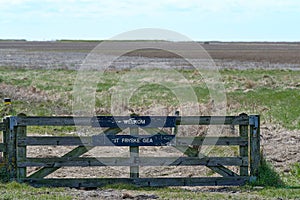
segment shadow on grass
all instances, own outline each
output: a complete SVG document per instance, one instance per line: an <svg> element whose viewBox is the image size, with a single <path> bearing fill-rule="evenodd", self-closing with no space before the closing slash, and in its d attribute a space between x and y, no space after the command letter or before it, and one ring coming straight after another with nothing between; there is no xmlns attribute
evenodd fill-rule
<svg viewBox="0 0 300 200"><path fill-rule="evenodd" d="M270 163L263 158L260 164L260 166L258 170L258 173L257 180L249 184L252 186L258 186L269 187L282 188L287 186L285 184L278 173Z"/></svg>
<svg viewBox="0 0 300 200"><path fill-rule="evenodd" d="M251 183L250 182L250 186L256 186L271 187L275 188L294 189L300 189L300 184L298 185L300 178L300 163L295 163L291 166L291 170L289 174L280 176L280 175L274 168L271 163L262 158L258 172L258 176L256 181ZM284 181L283 181L286 177L288 179ZM294 181L297 180L299 181Z"/></svg>

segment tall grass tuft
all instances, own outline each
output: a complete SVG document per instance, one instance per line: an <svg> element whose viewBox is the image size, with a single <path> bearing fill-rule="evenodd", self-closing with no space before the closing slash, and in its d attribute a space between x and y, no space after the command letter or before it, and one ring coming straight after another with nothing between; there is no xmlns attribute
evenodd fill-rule
<svg viewBox="0 0 300 200"><path fill-rule="evenodd" d="M271 164L271 163L267 161L263 158L260 165L258 172L258 176L256 181L252 183L253 186L257 186L272 187L278 187L276 188L284 187L285 185L277 171L274 168Z"/></svg>

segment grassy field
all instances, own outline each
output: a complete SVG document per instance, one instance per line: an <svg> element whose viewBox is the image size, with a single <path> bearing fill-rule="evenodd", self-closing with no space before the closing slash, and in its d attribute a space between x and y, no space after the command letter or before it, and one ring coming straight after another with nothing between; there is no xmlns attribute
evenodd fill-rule
<svg viewBox="0 0 300 200"><path fill-rule="evenodd" d="M261 114L262 124L276 124L288 130L300 130L300 71L251 69L253 70L220 70L221 78L226 90L227 106L227 114L236 115L243 112L250 114ZM58 115L72 115L73 84L76 78L77 72L72 70L50 70L18 69L12 70L8 67L0 67L0 98L12 97L14 108L18 113L22 112L28 115L39 115L43 116ZM250 185L243 187L214 190L174 188L137 188L125 185L108 186L99 190L103 190L111 188L120 192L120 194L127 193L136 195L141 194L152 194L167 199L250 199L279 199L296 199L300 197L300 165L296 162L289 173L278 172L270 167L262 168L261 178L257 185L263 185L263 188ZM149 84L136 91L130 100L130 107L141 114L149 107L159 104L174 111L179 106L175 95L169 90L157 84ZM71 199L77 197L70 195L68 189L33 188L22 184L10 183L8 184L0 184L0 199ZM105 75L105 79L98 83L96 89L96 114L110 114L111 96L111 89L117 84L124 85L129 84L121 79L128 71L107 71ZM209 104L209 92L201 76L193 70L178 70L187 79L194 90L200 104L204 106ZM42 127L38 128L33 127L31 131L41 134L61 134L72 131L70 127L50 129ZM167 79L172 84L178 84L177 79ZM131 73L143 74L146 72L142 70ZM139 77L141 80L146 77Z"/></svg>
<svg viewBox="0 0 300 200"><path fill-rule="evenodd" d="M221 70L222 81L226 89L227 105L227 112L234 115L244 112L252 114L261 114L263 122L275 123L289 129L300 129L300 106L300 71L278 70ZM17 112L22 112L28 115L72 115L72 98L73 83L76 78L76 71L68 70L12 70L2 67L0 70L0 82L1 86L0 97L10 96L13 100L14 106ZM145 85L132 95L130 100L130 104L134 110L143 110L143 107L147 107L154 106L158 103L164 106L176 109L178 102L175 95L168 89L156 83ZM111 102L111 89L115 84L124 85L129 84L122 80L118 80L127 72L123 71L116 72L105 72L105 79L98 83L96 90L96 108L99 114L109 114ZM194 90L200 104L209 102L209 92L201 76L192 70L181 70L180 73L187 79ZM172 79L168 82L175 85L178 80ZM138 73L142 73L137 71L132 73ZM142 80L143 76L138 78Z"/></svg>

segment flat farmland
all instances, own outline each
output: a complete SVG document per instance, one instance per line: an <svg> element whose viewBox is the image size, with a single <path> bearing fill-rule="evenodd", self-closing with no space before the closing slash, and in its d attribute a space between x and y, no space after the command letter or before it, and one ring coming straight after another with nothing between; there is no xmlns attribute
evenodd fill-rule
<svg viewBox="0 0 300 200"><path fill-rule="evenodd" d="M206 187L184 188L140 189L129 186L110 186L91 191L68 189L57 190L41 189L32 189L27 186L10 184L0 186L0 194L9 199L12 192L18 197L31 198L32 194L44 195L48 198L55 196L62 198L66 195L71 199L97 199L122 199L127 192L135 199L154 199L158 198L175 199L194 199L200 197L204 199L275 199L299 199L300 158L300 43L231 43L211 42L207 44L200 43L219 68L220 80L225 89L226 101L226 111L228 115L237 115L243 112L250 114L261 114L261 143L264 157L285 184L285 186L278 187L273 183L262 188L248 186L240 188ZM97 46L99 42L69 41L46 42L0 41L0 98L11 97L16 111L31 115L52 116L73 115L72 107L74 84L79 69L91 50ZM186 79L190 87L194 90L198 101L196 103L200 111L199 115L210 115L212 111L210 95L202 76L187 61L172 53L160 50L148 48L130 52L114 61L109 69L104 72L104 79L98 82L95 89L95 108L94 112L98 115L111 115L112 94L119 87L129 85L131 80L123 79L129 74L134 77L134 81L149 82L153 79L153 84L145 85L135 92L129 102L130 108L122 108L129 113L133 110L140 115L173 115L175 110L185 110L194 106L194 102L181 105L172 91L160 86L152 77L147 77L147 73L152 74L165 74L166 80L173 84L184 87L184 81L167 75L170 69L174 69ZM85 173L77 168L58 170L52 177L102 177L108 174L116 176L124 176L124 169L105 168L101 169L89 169L91 173ZM164 176L172 176L187 175L192 177L200 174L208 176L216 176L213 172L207 169L176 168L168 167L161 170L151 169L144 169L141 174L146 177L151 175ZM71 128L31 127L28 132L32 135L75 135L77 131ZM39 157L51 157L64 154L71 149L54 147L44 148L40 147L34 148L29 147L28 155ZM200 135L205 132L205 128L189 127L185 129L179 129L179 135L188 132L193 135ZM237 155L238 148L231 148L224 151L215 148L211 153L219 153L223 156ZM142 153L168 155L169 149L142 149ZM107 153L126 155L128 149L121 149L111 152L107 149L101 149ZM230 129L225 129L224 134L230 135ZM89 152L85 156L94 156L95 152ZM114 50L118 50L118 45L112 46ZM11 191L14 186L21 189ZM188 49L192 54L194 49ZM29 173L35 170L30 168ZM151 66L148 72L147 66ZM238 134L237 128L234 134Z"/></svg>
<svg viewBox="0 0 300 200"><path fill-rule="evenodd" d="M229 43L211 42L207 44L199 42L212 58L219 68L248 69L252 68L275 69L300 69L300 43ZM32 68L41 68L52 69L57 68L74 69L78 68L89 52L97 46L100 42L74 42L70 41L66 42L36 42L14 41L0 41L0 66L8 66ZM134 51L126 55L131 56L141 56L147 59L154 58L159 60L163 59L172 63L172 58L179 57L166 51L148 50L143 50L139 51Z"/></svg>

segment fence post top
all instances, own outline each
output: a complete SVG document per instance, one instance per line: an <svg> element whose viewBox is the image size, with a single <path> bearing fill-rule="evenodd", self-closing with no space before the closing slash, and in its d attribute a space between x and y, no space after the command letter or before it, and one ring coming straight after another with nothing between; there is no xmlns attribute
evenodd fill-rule
<svg viewBox="0 0 300 200"><path fill-rule="evenodd" d="M13 130L16 125L17 127L17 117L15 116L10 116L9 119L10 119L9 123L10 121L9 126L10 130L12 131Z"/></svg>

